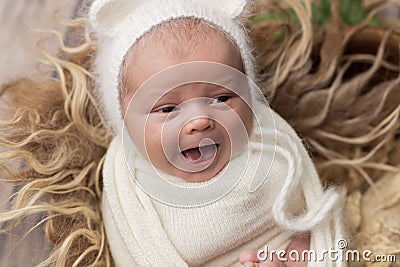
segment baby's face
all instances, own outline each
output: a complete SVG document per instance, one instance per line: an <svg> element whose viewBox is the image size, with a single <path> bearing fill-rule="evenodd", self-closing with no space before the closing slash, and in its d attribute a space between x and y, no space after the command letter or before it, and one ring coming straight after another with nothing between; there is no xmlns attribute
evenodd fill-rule
<svg viewBox="0 0 400 267"><path fill-rule="evenodd" d="M155 167L168 174L180 177L190 182L200 182L209 180L221 171L231 158L236 146L244 146L243 137L232 138L232 132L243 132L248 136L252 128L253 118L251 109L244 99L250 100L250 94L248 89L239 93L219 85L201 82L183 84L172 89L176 76L167 74L159 77L164 77L148 86L142 86L151 77L167 68L183 63L201 61L221 63L243 72L242 63L239 54L223 36L217 38L211 43L206 43L192 52L181 55L171 53L170 48L151 42L137 50L131 59L125 59L130 62L125 74L125 84L126 92L122 97L122 107L126 126L130 136L141 153L146 156Z"/></svg>

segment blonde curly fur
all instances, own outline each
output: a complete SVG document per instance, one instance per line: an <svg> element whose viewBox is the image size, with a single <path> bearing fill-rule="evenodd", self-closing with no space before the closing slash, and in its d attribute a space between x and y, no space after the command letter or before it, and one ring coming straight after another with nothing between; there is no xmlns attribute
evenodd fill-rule
<svg viewBox="0 0 400 267"><path fill-rule="evenodd" d="M12 210L0 215L0 221L14 220L14 225L20 223L29 215L45 212L47 216L44 222L46 235L54 246L54 251L41 266L80 266L84 265L103 266L110 266L112 262L108 250L101 218L100 205L102 191L101 180L101 170L105 152L111 139L112 134L99 110L88 69L94 53L94 44L87 34L84 43L76 48L69 48L61 43L61 54L56 57L45 53L44 63L52 65L58 77L41 83L26 79L19 80L1 86L2 115L0 135L0 146L10 148L0 156L2 162L0 166L1 176L7 181L24 185L17 194ZM85 27L84 20L69 22L70 27ZM17 160L24 164L23 169L8 162ZM3 232L10 229L2 229Z"/></svg>
<svg viewBox="0 0 400 267"><path fill-rule="evenodd" d="M393 54L387 54L385 47L399 40L398 25L392 23L389 29L380 31L382 38L375 48L359 52L352 50L352 42L368 30L367 21L351 29L341 24L336 4L332 5L332 18L324 28L318 30L313 27L310 1L264 1L251 7L251 14L268 11L278 11L284 14L288 7L293 9L300 23L296 25L285 14L281 19L256 23L249 18L248 25L259 67L260 83L272 107L295 127L307 143L322 178L326 183L345 184L349 191L360 189L364 190L384 173L400 172L399 137L400 94L398 62L398 46ZM84 19L67 22L71 28L83 28L84 36L82 44L72 48L61 43L61 55L53 56L45 53L45 63L53 66L57 77L39 84L26 78L1 86L0 96L2 117L0 123L0 146L9 148L0 157L0 175L7 181L22 185L16 196L14 205L10 211L0 215L0 222L12 221L14 226L23 222L24 218L33 214L46 213L45 224L46 236L54 246L52 253L40 266L113 266L101 218L100 205L102 190L101 170L104 156L112 136L112 132L101 113L90 71L92 60L95 54L95 42L90 38ZM369 11L370 17L385 5L387 1L381 1ZM277 42L274 35L278 31L283 34ZM13 229L1 229L3 233ZM17 167L22 162L24 167Z"/></svg>

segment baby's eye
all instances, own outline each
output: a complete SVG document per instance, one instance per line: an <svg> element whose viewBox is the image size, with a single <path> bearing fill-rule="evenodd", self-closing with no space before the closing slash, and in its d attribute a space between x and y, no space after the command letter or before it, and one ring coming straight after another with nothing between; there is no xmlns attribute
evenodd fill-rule
<svg viewBox="0 0 400 267"><path fill-rule="evenodd" d="M176 107L174 106L164 106L166 107L162 107L156 110L156 112L165 113L170 113L176 110Z"/></svg>
<svg viewBox="0 0 400 267"><path fill-rule="evenodd" d="M220 103L228 101L231 97L232 96L226 95L221 95L223 96L219 96L213 99L212 104Z"/></svg>

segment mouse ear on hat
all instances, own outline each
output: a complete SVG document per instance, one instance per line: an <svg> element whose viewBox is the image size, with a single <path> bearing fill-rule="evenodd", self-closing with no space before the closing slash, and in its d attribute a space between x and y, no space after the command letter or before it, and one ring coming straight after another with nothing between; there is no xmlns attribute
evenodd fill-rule
<svg viewBox="0 0 400 267"><path fill-rule="evenodd" d="M219 9L231 16L232 18L236 18L237 17L242 13L245 8L246 4L250 1L248 0L202 0L202 2L206 5L211 6L217 9Z"/></svg>
<svg viewBox="0 0 400 267"><path fill-rule="evenodd" d="M89 13L89 19L91 24L95 31L103 35L112 36L116 28L122 20L136 8L144 0L95 0L90 8Z"/></svg>

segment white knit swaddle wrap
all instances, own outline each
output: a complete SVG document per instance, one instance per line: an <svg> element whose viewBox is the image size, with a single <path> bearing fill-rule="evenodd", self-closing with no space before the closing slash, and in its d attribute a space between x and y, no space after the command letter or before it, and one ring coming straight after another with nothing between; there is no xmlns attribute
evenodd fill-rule
<svg viewBox="0 0 400 267"><path fill-rule="evenodd" d="M141 190L129 173L125 161L120 134L116 136L110 146L104 165L104 190L103 205L104 219L111 250L117 266L231 266L240 265L237 260L240 252L249 249L259 249L267 245L271 249L285 249L294 230L299 231L311 230L311 248L320 253L325 249L336 248L335 241L342 237L339 218L335 212L340 205L338 197L334 192L323 192L318 177L305 149L291 127L279 115L274 114L277 132L276 147L277 155L265 182L253 193L248 192L249 184L260 147L259 139L260 131L255 130L250 139L251 156L248 160L244 153L232 159L233 168L232 172L238 171L249 161L249 167L241 181L234 189L222 198L208 205L192 208L180 208L167 205L153 199ZM135 174L139 176L151 173L152 166L136 151L128 151L126 160L135 160ZM273 140L273 130L260 116L261 131L264 136ZM309 266L338 266L326 259L324 262L309 263ZM267 112L268 107L255 103L255 112ZM292 213L301 216L288 219ZM275 146L266 146L273 150ZM230 175L226 171L223 175Z"/></svg>

